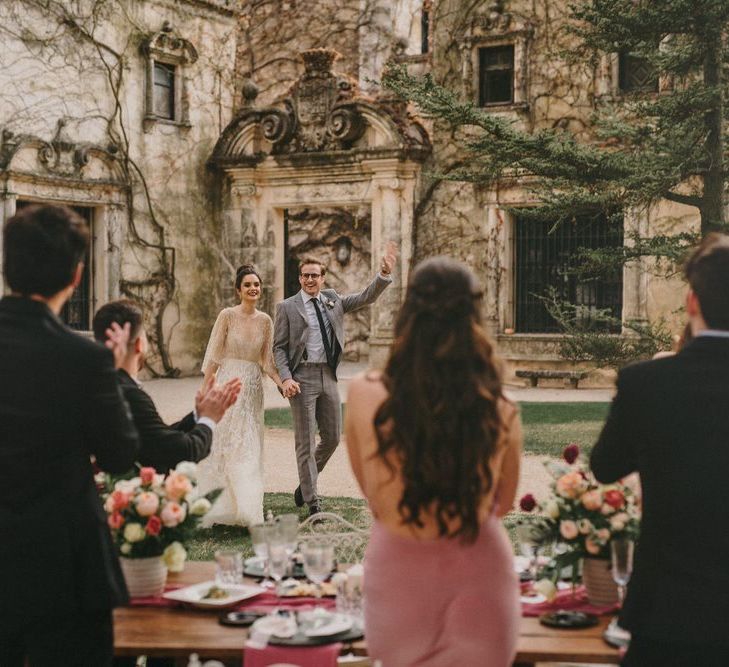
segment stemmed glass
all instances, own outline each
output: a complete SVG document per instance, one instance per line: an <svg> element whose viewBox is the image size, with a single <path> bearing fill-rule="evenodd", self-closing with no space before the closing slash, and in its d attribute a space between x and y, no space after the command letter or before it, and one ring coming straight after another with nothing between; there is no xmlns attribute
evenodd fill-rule
<svg viewBox="0 0 729 667"><path fill-rule="evenodd" d="M267 532L270 527L269 524L262 523L250 526L249 531L251 536L254 553L262 561L264 578L260 585L265 588L270 588L274 585L271 581L269 575L268 544Z"/></svg>
<svg viewBox="0 0 729 667"><path fill-rule="evenodd" d="M287 543L284 534L279 525L274 524L267 526L267 542L269 573L276 583L276 593L279 598L281 595L281 582L283 578L287 573L289 560L287 548Z"/></svg>
<svg viewBox="0 0 729 667"><path fill-rule="evenodd" d="M633 568L634 541L626 537L618 537L612 539L610 543L611 551L612 578L618 586L619 603L622 609L625 597L627 585L631 577ZM630 633L619 626L617 617L610 622L605 635L609 636L613 643L626 646L630 640Z"/></svg>
<svg viewBox="0 0 729 667"><path fill-rule="evenodd" d="M334 566L334 548L332 544L324 540L316 539L308 539L302 543L302 550L304 569L307 577L316 587L316 597L321 597L321 585L330 575Z"/></svg>
<svg viewBox="0 0 729 667"><path fill-rule="evenodd" d="M293 564L292 557L297 548L299 521L298 515L294 514L284 514L276 517L275 522L282 534L286 544L286 548L291 568L290 574L293 574Z"/></svg>
<svg viewBox="0 0 729 667"><path fill-rule="evenodd" d="M546 527L537 523L529 522L516 525L516 535L518 540L521 553L529 558L529 571L531 579L531 588L533 589L537 580L539 551L546 537Z"/></svg>

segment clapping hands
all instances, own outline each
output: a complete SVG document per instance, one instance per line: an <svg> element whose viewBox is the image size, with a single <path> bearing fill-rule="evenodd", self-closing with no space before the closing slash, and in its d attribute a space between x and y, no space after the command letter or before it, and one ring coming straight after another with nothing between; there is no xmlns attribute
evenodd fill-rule
<svg viewBox="0 0 729 667"><path fill-rule="evenodd" d="M235 378L220 386L216 385L214 376L211 376L196 393L195 402L195 406L198 417L208 417L217 423L223 416L229 407L236 402L242 386L240 378Z"/></svg>

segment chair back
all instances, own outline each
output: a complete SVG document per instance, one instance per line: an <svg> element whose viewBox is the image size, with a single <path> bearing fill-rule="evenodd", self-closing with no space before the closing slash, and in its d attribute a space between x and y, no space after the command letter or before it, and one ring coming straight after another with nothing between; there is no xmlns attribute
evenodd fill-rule
<svg viewBox="0 0 729 667"><path fill-rule="evenodd" d="M308 539L316 538L331 543L334 547L337 563L358 563L362 561L369 538L369 531L356 526L337 514L326 512L321 512L309 517L300 525L298 534L299 542L304 542Z"/></svg>

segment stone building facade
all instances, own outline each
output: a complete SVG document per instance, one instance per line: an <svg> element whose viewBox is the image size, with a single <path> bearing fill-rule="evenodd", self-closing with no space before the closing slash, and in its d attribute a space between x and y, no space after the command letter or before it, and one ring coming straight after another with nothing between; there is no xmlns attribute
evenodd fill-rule
<svg viewBox="0 0 729 667"><path fill-rule="evenodd" d="M383 362L410 267L424 257L445 253L463 260L478 274L486 289L485 318L511 373L515 368L549 368L563 365L556 352L559 336L533 295L540 289L564 280L559 267L576 246L622 243L631 228L650 235L680 223L690 230L699 224L695 210L666 202L650 210L625 212L622 228L605 233L580 222L554 236L512 212L535 203L526 182L513 181L489 190L436 177L459 164L458 137L384 92L376 85L388 60L404 63L412 73L430 73L453 91L526 129L557 127L584 141L594 141L589 119L597 106L665 85L619 54L607 55L598 63L568 63L560 54L571 47L564 30L567 0L485 0L468 4L453 0L267 0L253 4L242 0L83 0L73 34L61 16L35 0L13 0L0 6L0 21L16 29L0 33L0 214L5 218L29 201L60 201L77 206L93 222L95 239L89 278L90 308L125 293L147 304L157 353L151 364L156 372L196 372L216 310L233 302L232 277L239 263L254 261L264 276L264 309L272 313L274 303L296 289L295 261L312 253L328 261L330 285L346 293L363 285L374 271L386 240L396 241L401 251L394 284L372 310L348 320L347 358ZM631 265L612 285L561 284L586 311L607 306L624 319L645 320L673 313L681 305L676 283L653 279L648 263ZM606 381L596 372L593 383Z"/></svg>

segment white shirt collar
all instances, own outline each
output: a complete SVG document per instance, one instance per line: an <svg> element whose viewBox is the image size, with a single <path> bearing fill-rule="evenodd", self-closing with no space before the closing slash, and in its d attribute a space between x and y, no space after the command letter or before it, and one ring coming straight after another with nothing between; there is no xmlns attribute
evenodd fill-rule
<svg viewBox="0 0 729 667"><path fill-rule="evenodd" d="M321 291L317 297L312 296L302 290L300 290L304 304L306 304L310 301L314 299L318 299L321 304Z"/></svg>
<svg viewBox="0 0 729 667"><path fill-rule="evenodd" d="M710 337L725 338L729 338L729 330L705 329L697 333L695 337Z"/></svg>

